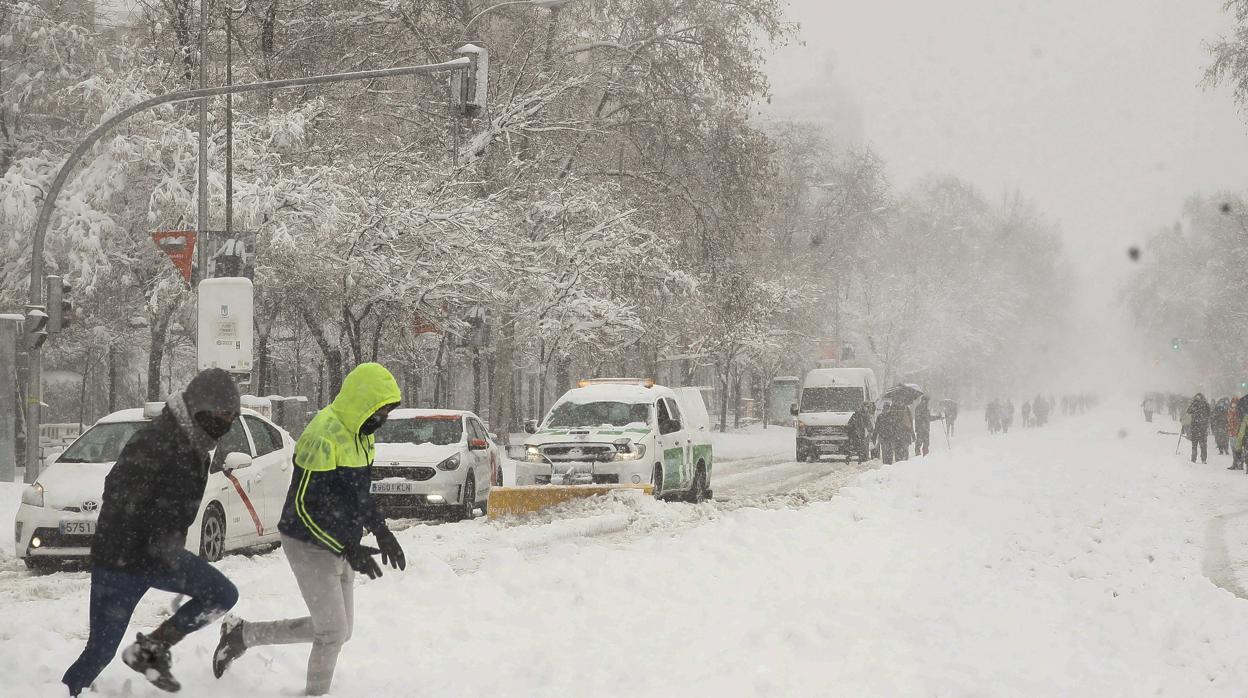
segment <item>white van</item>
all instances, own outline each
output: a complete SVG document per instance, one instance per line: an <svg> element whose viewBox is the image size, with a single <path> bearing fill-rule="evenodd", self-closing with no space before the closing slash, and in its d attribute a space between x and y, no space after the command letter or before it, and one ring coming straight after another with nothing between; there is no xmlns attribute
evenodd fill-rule
<svg viewBox="0 0 1248 698"><path fill-rule="evenodd" d="M624 379L597 379L584 381L561 397L552 407L541 424L529 423L524 426L531 435L524 442L523 466L533 467L536 484L653 484L656 497L699 501L710 498L713 454L709 436L709 419L700 392L695 388L670 389L647 380Z"/></svg>
<svg viewBox="0 0 1248 698"><path fill-rule="evenodd" d="M809 371L803 380L798 402L791 405L791 413L797 417L796 456L799 461L815 461L825 455L842 455L848 459L851 452L847 425L852 414L865 402L875 402L880 395L874 371L868 368L819 368Z"/></svg>

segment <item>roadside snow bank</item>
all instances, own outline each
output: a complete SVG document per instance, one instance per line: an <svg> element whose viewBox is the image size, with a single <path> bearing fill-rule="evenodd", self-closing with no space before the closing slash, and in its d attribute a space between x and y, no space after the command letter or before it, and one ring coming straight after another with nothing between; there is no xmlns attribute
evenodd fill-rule
<svg viewBox="0 0 1248 698"><path fill-rule="evenodd" d="M1182 464L1157 456L1147 434L1120 440L1113 420L1091 418L964 444L956 451L864 473L831 501L796 509L735 509L680 533L666 530L610 542L565 536L599 527L612 530L658 503L617 500L582 525L556 521L515 527L495 537L478 564L462 571L430 551L444 539L497 533L491 525L416 526L398 533L409 554L409 570L357 585L355 633L340 660L333 696L505 696L1233 696L1248 686L1248 667L1240 656L1248 638L1248 605L1201 576L1203 510L1176 494L1188 476ZM86 593L69 600L6 600L0 612L0 672L11 695L56 695L59 674L82 646ZM183 696L286 695L302 687L306 647L254 648L218 682L208 672L215 631L190 636L174 653ZM228 560L221 566L243 589L238 612L252 620L304 614L305 610L281 554ZM98 680L102 695L159 695L116 661ZM151 594L131 630L144 629L164 615L168 597Z"/></svg>

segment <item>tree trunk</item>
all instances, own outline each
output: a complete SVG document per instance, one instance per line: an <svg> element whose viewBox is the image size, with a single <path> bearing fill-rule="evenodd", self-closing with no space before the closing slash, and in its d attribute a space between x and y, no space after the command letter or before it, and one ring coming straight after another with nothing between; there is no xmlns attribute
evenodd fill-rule
<svg viewBox="0 0 1248 698"><path fill-rule="evenodd" d="M86 353L85 364L81 378L80 385L78 423L81 425L86 423L87 403L86 397L87 385L90 374L92 363L91 351L88 349Z"/></svg>
<svg viewBox="0 0 1248 698"><path fill-rule="evenodd" d="M110 414L116 410L117 398L117 382L116 349L116 345L110 345L108 353L109 370L108 373L108 411Z"/></svg>
<svg viewBox="0 0 1248 698"><path fill-rule="evenodd" d="M513 368L514 346L514 323L511 317L498 313L499 325L495 337L494 355L490 362L490 383L491 387L490 416L490 425L504 446L509 445L517 410L515 376Z"/></svg>
<svg viewBox="0 0 1248 698"><path fill-rule="evenodd" d="M719 431L722 433L726 432L726 428L729 405L729 388L730 374L731 370L730 365L726 363L725 367L720 371L718 376L721 389Z"/></svg>
<svg viewBox="0 0 1248 698"><path fill-rule="evenodd" d="M471 364L473 379L473 412L479 416L481 413L481 399L482 387L481 383L482 377L480 352L479 348L474 346L472 349L472 364Z"/></svg>
<svg viewBox="0 0 1248 698"><path fill-rule="evenodd" d="M269 394L269 383L270 363L269 342L270 332L267 331L259 334L257 344L256 381L256 395L263 396Z"/></svg>
<svg viewBox="0 0 1248 698"><path fill-rule="evenodd" d="M172 311L158 313L150 325L150 333L146 399L150 402L160 401L161 385L161 373L169 322Z"/></svg>

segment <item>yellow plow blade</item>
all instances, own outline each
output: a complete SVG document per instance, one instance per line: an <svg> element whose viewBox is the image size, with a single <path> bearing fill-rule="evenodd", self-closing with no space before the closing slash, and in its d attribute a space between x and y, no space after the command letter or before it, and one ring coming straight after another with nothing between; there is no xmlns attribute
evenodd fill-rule
<svg viewBox="0 0 1248 698"><path fill-rule="evenodd" d="M490 490L487 510L489 519L529 513L570 500L604 495L613 490L629 489L638 490L648 495L653 493L653 484L622 485L543 485L512 487L495 487Z"/></svg>

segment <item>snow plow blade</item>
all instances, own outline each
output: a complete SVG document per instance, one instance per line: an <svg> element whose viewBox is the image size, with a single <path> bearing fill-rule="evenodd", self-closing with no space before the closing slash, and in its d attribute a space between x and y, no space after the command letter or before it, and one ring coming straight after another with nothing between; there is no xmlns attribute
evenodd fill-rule
<svg viewBox="0 0 1248 698"><path fill-rule="evenodd" d="M640 491L648 495L653 493L653 484L627 485L613 485L541 485L514 487L495 487L491 489L488 499L488 518L492 519L535 512L547 507L571 500L604 495L613 490L631 489Z"/></svg>

